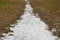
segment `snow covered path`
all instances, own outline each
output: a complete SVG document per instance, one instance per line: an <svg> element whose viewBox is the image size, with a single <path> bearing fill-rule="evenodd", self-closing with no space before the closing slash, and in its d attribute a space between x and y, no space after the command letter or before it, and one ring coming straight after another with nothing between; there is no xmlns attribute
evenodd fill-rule
<svg viewBox="0 0 60 40"><path fill-rule="evenodd" d="M51 36L52 33L47 30L46 31L47 26L41 19L37 17L39 15L34 16L33 10L28 1L27 0L27 4L24 6L26 6L25 10L24 15L21 16L22 20L17 20L17 25L13 26L15 27L10 29L14 31L12 33L8 33L6 36L4 33L5 37L2 37L2 40L55 40L57 38L55 37L52 35ZM10 34L13 34L11 37Z"/></svg>

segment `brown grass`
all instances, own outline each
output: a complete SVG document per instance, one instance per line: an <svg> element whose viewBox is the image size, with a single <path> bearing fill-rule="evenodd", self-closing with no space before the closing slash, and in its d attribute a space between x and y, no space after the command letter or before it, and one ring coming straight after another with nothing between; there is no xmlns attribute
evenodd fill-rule
<svg viewBox="0 0 60 40"><path fill-rule="evenodd" d="M30 0L31 4L34 9L34 12L39 14L39 15L42 19L42 20L46 22L47 25L48 23L49 27L48 27L51 32L56 36L60 37L60 0ZM54 31L52 32L53 27L56 31Z"/></svg>
<svg viewBox="0 0 60 40"><path fill-rule="evenodd" d="M19 20L20 15L23 14L24 10L25 6L24 8L25 2L24 0L15 0L11 1L13 0L8 1L6 0L1 2L0 0L0 38L2 35L2 33L8 33L10 31L9 28L10 26L9 25L14 23L18 18Z"/></svg>

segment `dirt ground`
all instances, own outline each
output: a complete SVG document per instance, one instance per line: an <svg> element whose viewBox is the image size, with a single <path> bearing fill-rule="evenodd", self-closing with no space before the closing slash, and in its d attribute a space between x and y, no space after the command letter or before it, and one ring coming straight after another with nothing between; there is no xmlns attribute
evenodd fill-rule
<svg viewBox="0 0 60 40"><path fill-rule="evenodd" d="M42 19L42 20L46 22L46 25L47 23L49 27L48 27L51 32L56 36L60 37L60 0L30 0L30 3L34 9L34 12L37 13L38 13L38 14ZM52 31L53 28L55 31Z"/></svg>
<svg viewBox="0 0 60 40"><path fill-rule="evenodd" d="M0 0L0 37L1 37L3 33L8 33L10 31L9 28L10 26L9 25L14 23L18 18L19 20L20 15L23 14L25 6L25 0L12 0L14 1L10 0Z"/></svg>

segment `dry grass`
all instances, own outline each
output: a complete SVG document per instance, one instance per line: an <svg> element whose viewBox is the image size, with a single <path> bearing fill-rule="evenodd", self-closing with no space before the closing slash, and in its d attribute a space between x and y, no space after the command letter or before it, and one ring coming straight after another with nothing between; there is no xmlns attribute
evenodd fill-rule
<svg viewBox="0 0 60 40"><path fill-rule="evenodd" d="M2 33L8 33L10 31L9 28L10 26L9 25L13 23L18 19L19 19L20 15L24 12L24 7L25 9L24 4L25 6L25 1L23 0L15 0L11 1L13 0L8 1L6 0L1 2L0 0L0 38L2 35Z"/></svg>
<svg viewBox="0 0 60 40"><path fill-rule="evenodd" d="M56 36L60 37L60 0L30 0L31 4L34 9L34 12L39 14L39 15L42 19L42 20L46 22L46 24L50 25L49 26L49 30L52 31L53 27L56 31L51 32Z"/></svg>

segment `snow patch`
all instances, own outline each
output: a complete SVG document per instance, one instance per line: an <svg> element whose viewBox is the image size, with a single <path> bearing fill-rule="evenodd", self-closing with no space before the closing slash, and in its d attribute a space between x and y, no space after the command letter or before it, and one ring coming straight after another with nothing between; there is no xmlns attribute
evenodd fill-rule
<svg viewBox="0 0 60 40"><path fill-rule="evenodd" d="M10 29L14 31L12 33L10 32L7 34L3 34L6 36L1 38L3 39L1 40L55 40L56 38L57 37L53 36L51 32L47 30L46 29L48 25L45 24L45 22L43 22L40 18L36 17L39 15L37 14L36 13L37 16L35 16L34 17L33 9L27 0L26 0L27 2L28 3L24 6L26 6L25 10L24 15L21 16L22 20L17 20L17 25L10 25L15 27L13 28L11 27ZM12 34L13 34L14 35L9 35Z"/></svg>

